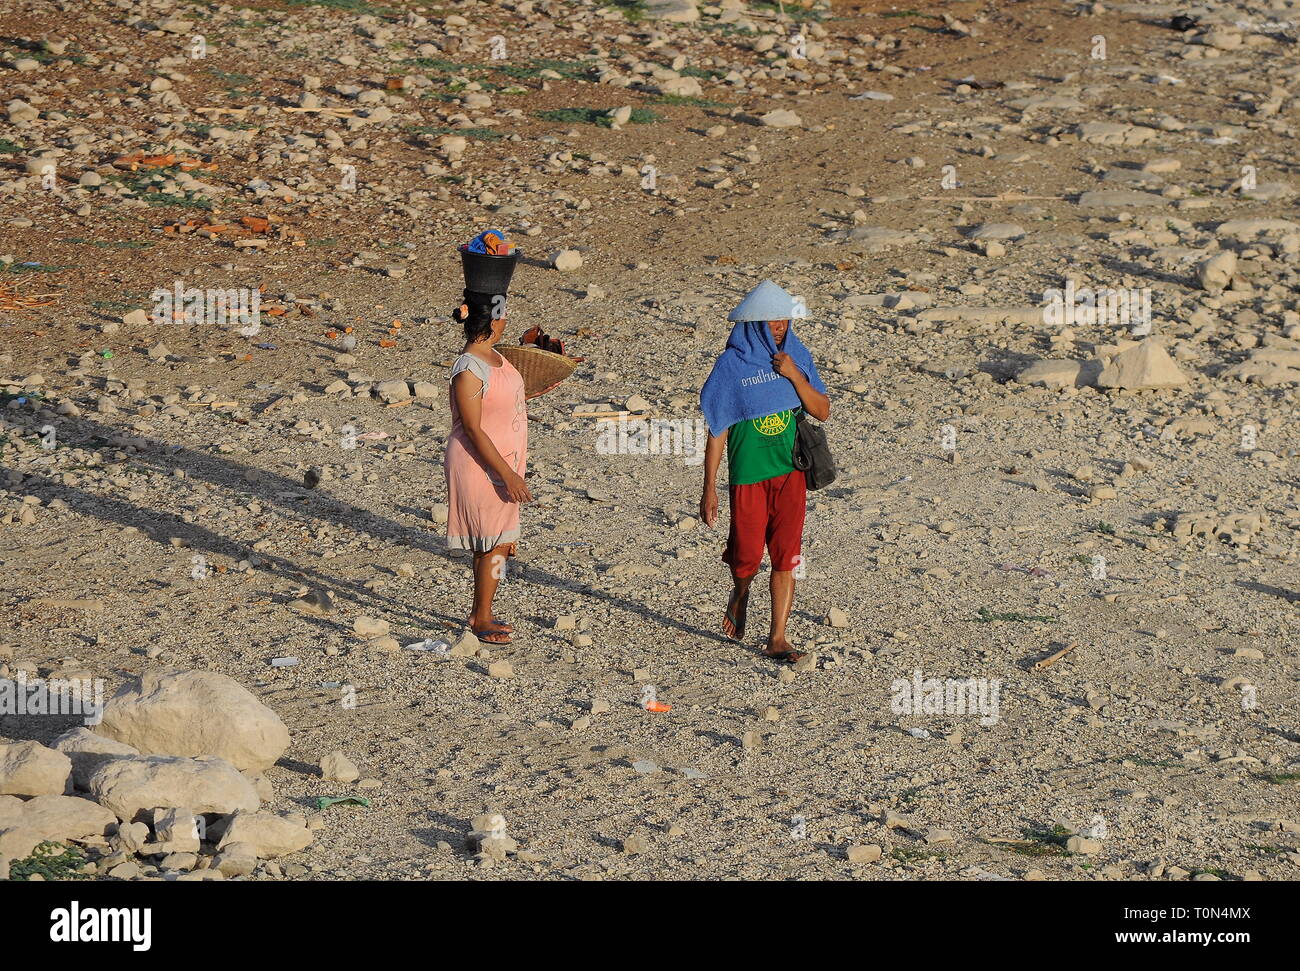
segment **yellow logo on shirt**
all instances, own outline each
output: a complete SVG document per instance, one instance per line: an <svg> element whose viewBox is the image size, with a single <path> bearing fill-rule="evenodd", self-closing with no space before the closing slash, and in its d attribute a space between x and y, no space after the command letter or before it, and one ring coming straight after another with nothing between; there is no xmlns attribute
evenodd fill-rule
<svg viewBox="0 0 1300 971"><path fill-rule="evenodd" d="M777 436L783 433L787 428L792 412L788 410L783 412L777 413L761 418L753 419L753 425L756 431L765 436Z"/></svg>

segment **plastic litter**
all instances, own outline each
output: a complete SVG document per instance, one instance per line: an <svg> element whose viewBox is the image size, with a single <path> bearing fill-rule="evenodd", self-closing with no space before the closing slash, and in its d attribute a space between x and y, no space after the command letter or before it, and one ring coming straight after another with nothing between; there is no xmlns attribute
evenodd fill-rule
<svg viewBox="0 0 1300 971"><path fill-rule="evenodd" d="M420 652L425 652L437 654L443 656L448 656L452 646L446 641L440 639L428 638L405 646L405 650Z"/></svg>

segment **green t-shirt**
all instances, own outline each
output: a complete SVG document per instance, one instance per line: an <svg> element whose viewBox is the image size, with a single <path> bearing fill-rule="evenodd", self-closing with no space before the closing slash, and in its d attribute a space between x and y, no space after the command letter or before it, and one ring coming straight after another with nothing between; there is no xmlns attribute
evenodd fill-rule
<svg viewBox="0 0 1300 971"><path fill-rule="evenodd" d="M733 485L752 484L793 472L792 453L796 435L796 414L800 409L790 409L762 417L737 423L730 428L727 443L729 467L729 482Z"/></svg>

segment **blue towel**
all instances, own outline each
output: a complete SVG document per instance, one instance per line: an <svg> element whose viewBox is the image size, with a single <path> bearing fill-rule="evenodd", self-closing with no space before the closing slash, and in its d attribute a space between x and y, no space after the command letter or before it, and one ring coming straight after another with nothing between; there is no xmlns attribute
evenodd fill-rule
<svg viewBox="0 0 1300 971"><path fill-rule="evenodd" d="M701 407L711 433L716 437L736 423L799 407L801 403L793 384L772 369L772 358L778 351L767 321L741 321L735 323L724 351L719 357L701 390ZM780 350L789 355L804 373L813 388L825 394L826 388L819 376L810 353L794 333L792 325L787 331Z"/></svg>
<svg viewBox="0 0 1300 971"><path fill-rule="evenodd" d="M489 233L494 233L500 240L505 240L506 236L504 232L497 230L485 230L473 239L467 246L468 251L473 253L480 254L489 255L484 242L484 237Z"/></svg>

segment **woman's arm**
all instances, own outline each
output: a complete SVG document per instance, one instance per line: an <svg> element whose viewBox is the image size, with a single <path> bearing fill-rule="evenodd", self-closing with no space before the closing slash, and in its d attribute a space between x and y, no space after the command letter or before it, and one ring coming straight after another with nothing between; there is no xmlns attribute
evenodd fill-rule
<svg viewBox="0 0 1300 971"><path fill-rule="evenodd" d="M719 436L715 436L710 432L706 446L704 464L704 481L700 507L700 516L705 525L711 528L716 523L719 503L716 489L717 473L720 466L722 453L729 435L729 428Z"/></svg>
<svg viewBox="0 0 1300 971"><path fill-rule="evenodd" d="M477 453L500 478L511 501L516 502L532 501L533 497L522 477L511 468L481 426L483 381L469 370L459 372L452 380L452 388L462 425L468 439Z"/></svg>
<svg viewBox="0 0 1300 971"><path fill-rule="evenodd" d="M788 354L779 353L773 357L774 366L779 374L791 381L799 397L804 410L810 415L820 421L828 420L830 412L829 397L812 386L802 371Z"/></svg>

